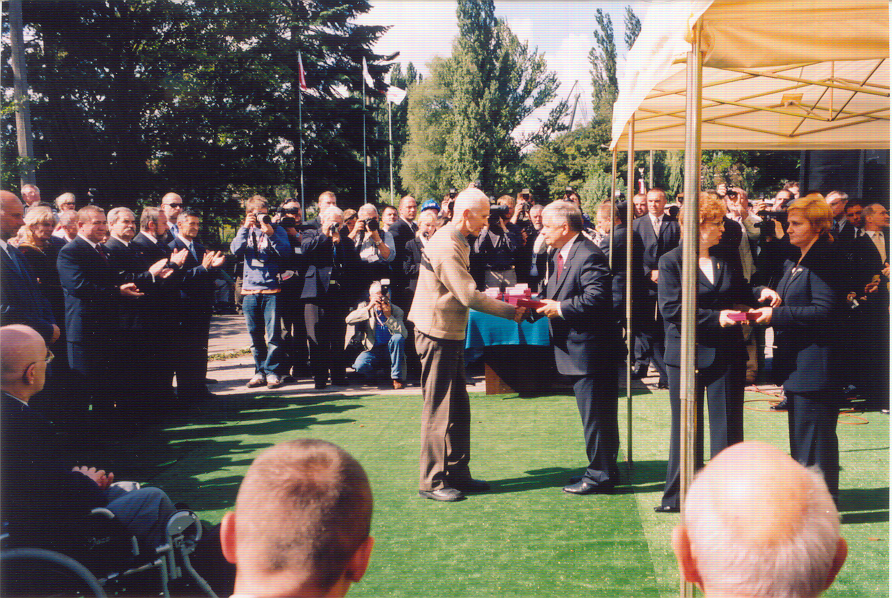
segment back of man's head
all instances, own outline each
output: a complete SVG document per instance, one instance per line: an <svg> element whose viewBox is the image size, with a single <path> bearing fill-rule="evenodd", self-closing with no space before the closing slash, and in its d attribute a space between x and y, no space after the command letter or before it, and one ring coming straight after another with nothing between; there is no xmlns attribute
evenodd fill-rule
<svg viewBox="0 0 892 598"><path fill-rule="evenodd" d="M351 583L359 581L365 572L373 541L369 535L373 501L368 479L361 465L344 450L330 443L312 439L301 439L282 443L266 450L253 462L240 487L234 512L224 516L221 538L225 558L237 565L236 594L246 593L258 596L343 595Z"/></svg>
<svg viewBox="0 0 892 598"><path fill-rule="evenodd" d="M847 552L846 542L841 538L838 513L820 472L804 467L776 448L756 441L734 444L720 453L698 475L687 492L682 525L674 529L672 541L682 574L687 580L698 584L707 596L729 596L811 598L820 594L830 585L844 562Z"/></svg>

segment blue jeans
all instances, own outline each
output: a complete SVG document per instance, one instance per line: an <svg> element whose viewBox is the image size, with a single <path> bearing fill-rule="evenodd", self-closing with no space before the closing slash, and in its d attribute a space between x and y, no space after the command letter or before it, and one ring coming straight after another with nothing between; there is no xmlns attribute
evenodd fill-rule
<svg viewBox="0 0 892 598"><path fill-rule="evenodd" d="M405 365L405 353L404 348L405 340L402 335L396 334L391 337L387 345L376 345L369 351L364 351L359 354L352 367L358 372L364 374L369 374L390 364L391 378L395 380L404 380L403 369Z"/></svg>
<svg viewBox="0 0 892 598"><path fill-rule="evenodd" d="M248 330L252 340L252 353L255 364L255 374L260 374L264 376L281 375L283 367L284 347L282 338L278 304L278 294L253 294L243 296L243 310Z"/></svg>

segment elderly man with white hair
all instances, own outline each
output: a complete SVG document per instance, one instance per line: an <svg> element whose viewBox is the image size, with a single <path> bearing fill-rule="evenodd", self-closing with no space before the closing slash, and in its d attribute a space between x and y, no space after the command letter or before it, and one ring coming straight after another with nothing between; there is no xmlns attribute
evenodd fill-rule
<svg viewBox="0 0 892 598"><path fill-rule="evenodd" d="M525 310L488 297L476 289L476 284L468 269L470 249L467 235L478 235L486 224L489 214L489 200L483 192L475 188L469 188L458 194L454 203L452 220L436 232L427 244L409 317L415 325L415 345L421 360L424 404L422 415L419 495L438 501L453 502L464 498L464 492L478 492L490 489L488 482L473 479L469 468L470 454L470 401L467 393L464 366L464 343L469 310L474 309L517 321L523 317Z"/></svg>
<svg viewBox="0 0 892 598"><path fill-rule="evenodd" d="M847 543L840 535L839 515L820 471L805 468L780 450L763 443L744 442L730 446L717 455L697 476L688 491L681 524L673 530L672 543L682 576L700 587L706 596L761 598L775 597L810 598L818 596L832 584L847 556Z"/></svg>

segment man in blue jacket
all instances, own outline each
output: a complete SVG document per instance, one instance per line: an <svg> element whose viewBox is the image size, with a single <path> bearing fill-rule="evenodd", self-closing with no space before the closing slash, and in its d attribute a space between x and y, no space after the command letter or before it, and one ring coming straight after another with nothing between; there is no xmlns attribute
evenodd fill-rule
<svg viewBox="0 0 892 598"><path fill-rule="evenodd" d="M231 251L236 257L244 260L242 291L243 299L243 311L252 341L252 353L255 364L255 373L246 386L250 388L265 385L269 388L278 388L284 384L285 356L281 330L279 296L281 290L279 275L282 262L291 252L291 245L284 229L272 223L268 210L267 200L256 194L246 202L246 218L231 244Z"/></svg>

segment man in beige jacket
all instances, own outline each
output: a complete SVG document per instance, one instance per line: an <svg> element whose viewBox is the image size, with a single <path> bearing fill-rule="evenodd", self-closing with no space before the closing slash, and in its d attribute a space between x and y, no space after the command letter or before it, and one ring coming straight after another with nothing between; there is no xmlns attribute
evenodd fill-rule
<svg viewBox="0 0 892 598"><path fill-rule="evenodd" d="M452 502L464 498L463 492L481 492L489 489L489 483L471 478L468 464L470 459L470 403L466 388L464 368L464 345L469 308L519 321L527 310L490 298L476 290L476 284L469 271L470 247L465 237L479 234L487 221L489 209L488 197L477 188L468 188L457 195L454 205L452 220L433 236L424 249L417 287L408 319L414 323L416 348L421 360L424 404L422 416L419 495L434 500Z"/></svg>

